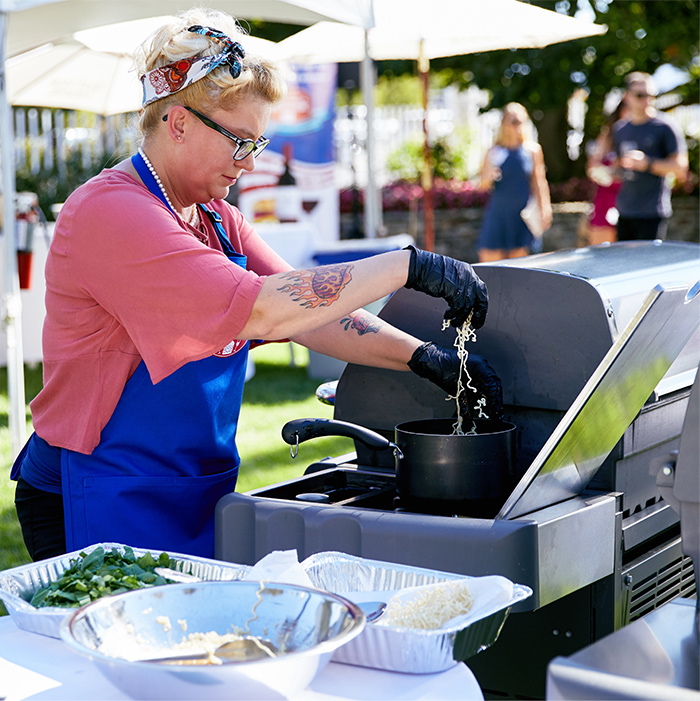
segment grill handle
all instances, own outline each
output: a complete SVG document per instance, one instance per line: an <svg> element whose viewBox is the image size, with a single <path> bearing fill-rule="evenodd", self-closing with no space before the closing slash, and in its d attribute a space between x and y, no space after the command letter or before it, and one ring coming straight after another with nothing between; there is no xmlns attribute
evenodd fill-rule
<svg viewBox="0 0 700 701"><path fill-rule="evenodd" d="M299 444L313 438L329 436L338 436L347 437L359 441L372 450L381 450L388 449L397 450L396 444L377 433L358 425L336 420L317 418L308 418L289 421L282 428L282 437L284 441L293 447L292 457L297 457L294 448L298 449Z"/></svg>

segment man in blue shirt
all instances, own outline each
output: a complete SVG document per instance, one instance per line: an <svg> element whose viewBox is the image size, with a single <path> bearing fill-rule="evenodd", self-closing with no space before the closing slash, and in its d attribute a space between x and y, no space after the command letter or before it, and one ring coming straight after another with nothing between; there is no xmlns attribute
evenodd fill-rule
<svg viewBox="0 0 700 701"><path fill-rule="evenodd" d="M627 75L625 101L630 110L629 117L615 124L613 128L613 141L622 173L622 183L616 204L619 213L618 228L618 240L664 239L666 235L668 220L671 215L671 187L667 176L672 175L681 181L686 177L688 170L688 159L684 136L678 127L664 116L659 114L653 105L656 90L652 77L645 73L635 72Z"/></svg>

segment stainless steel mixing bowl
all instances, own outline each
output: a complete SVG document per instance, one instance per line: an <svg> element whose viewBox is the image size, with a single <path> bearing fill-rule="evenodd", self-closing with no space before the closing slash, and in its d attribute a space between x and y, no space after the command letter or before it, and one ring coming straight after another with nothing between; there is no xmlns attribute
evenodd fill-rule
<svg viewBox="0 0 700 701"><path fill-rule="evenodd" d="M235 581L178 584L135 591L92 602L65 619L60 628L61 637L71 649L90 658L113 684L133 698L158 699L276 698L292 691L305 688L329 661L333 652L359 634L365 625L365 616L355 604L329 592L288 584ZM217 665L175 666L147 660L169 654L169 649L192 633L221 633L238 632L258 636L271 642L279 652L277 656L253 661L233 662Z"/></svg>

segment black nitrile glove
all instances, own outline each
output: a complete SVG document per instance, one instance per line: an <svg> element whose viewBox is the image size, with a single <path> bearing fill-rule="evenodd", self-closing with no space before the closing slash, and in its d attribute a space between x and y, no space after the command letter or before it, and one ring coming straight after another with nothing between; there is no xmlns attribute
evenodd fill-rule
<svg viewBox="0 0 700 701"><path fill-rule="evenodd" d="M485 284L474 272L470 265L458 260L408 246L405 250L412 250L407 281L405 287L419 291L431 296L445 299L450 307L443 316L455 327L461 326L466 320L473 308L471 326L476 330L485 323L488 305L488 292Z"/></svg>
<svg viewBox="0 0 700 701"><path fill-rule="evenodd" d="M503 420L504 416L501 381L483 357L470 353L466 364L472 385L478 392L474 392L467 385L468 378L462 377L464 390L459 399L465 398L467 413L474 418L479 418L479 413L476 408L479 398L486 397L486 403L482 410L492 420ZM456 395L458 387L458 379L461 363L456 350L447 349L429 342L417 347L407 365L417 375L429 380L452 396Z"/></svg>

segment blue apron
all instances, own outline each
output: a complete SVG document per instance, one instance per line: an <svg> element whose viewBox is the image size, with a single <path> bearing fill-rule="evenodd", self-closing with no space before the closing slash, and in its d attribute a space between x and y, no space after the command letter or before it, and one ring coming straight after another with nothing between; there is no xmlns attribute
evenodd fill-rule
<svg viewBox="0 0 700 701"><path fill-rule="evenodd" d="M187 364L154 386L143 361L128 381L113 414L101 434L100 443L90 455L68 450L61 450L61 471L66 531L66 544L69 552L97 542L117 542L137 547L186 553L206 557L214 557L214 510L219 498L235 490L240 460L235 441L247 364L248 342L234 341L220 354ZM217 214L200 205L213 222L225 253L231 261L245 268L247 257L235 252ZM159 188L138 154L131 159L148 188L164 201Z"/></svg>

